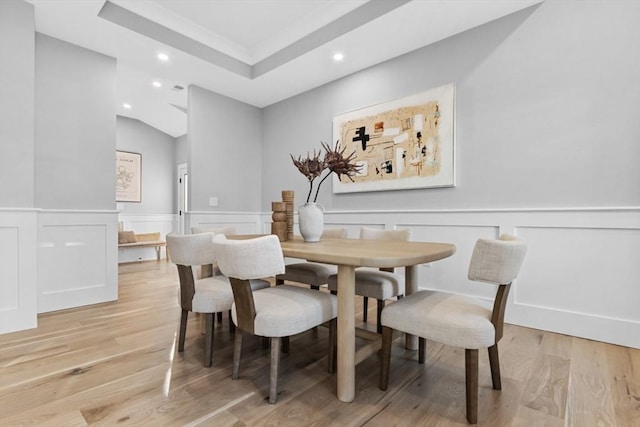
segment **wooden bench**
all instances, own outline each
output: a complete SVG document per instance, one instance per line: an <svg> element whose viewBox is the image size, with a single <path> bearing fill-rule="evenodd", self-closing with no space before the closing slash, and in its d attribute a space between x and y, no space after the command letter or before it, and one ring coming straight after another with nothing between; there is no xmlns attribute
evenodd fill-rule
<svg viewBox="0 0 640 427"><path fill-rule="evenodd" d="M135 242L125 243L119 243L117 248L144 247L155 247L157 255L157 260L161 260L161 248L164 247L165 249L166 259L169 260L170 259L168 251L166 248L166 242L161 240L160 239L160 235L159 231L154 233L146 233L134 234L135 238Z"/></svg>

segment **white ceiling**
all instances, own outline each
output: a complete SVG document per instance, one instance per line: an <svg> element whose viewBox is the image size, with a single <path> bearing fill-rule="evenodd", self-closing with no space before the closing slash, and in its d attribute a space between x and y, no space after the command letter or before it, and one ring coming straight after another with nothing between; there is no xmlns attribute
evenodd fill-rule
<svg viewBox="0 0 640 427"><path fill-rule="evenodd" d="M360 70L535 4L543 0L213 0L60 0L26 0L35 5L36 31L117 58L117 114L138 119L174 137L187 133L187 86L193 84L259 107L266 106ZM338 64L331 59L335 52L343 52L346 58ZM161 51L171 58L163 63L156 58ZM163 84L160 89L152 86L153 79ZM121 107L124 102L133 105L129 111ZM181 92L172 88L177 85L185 87Z"/></svg>

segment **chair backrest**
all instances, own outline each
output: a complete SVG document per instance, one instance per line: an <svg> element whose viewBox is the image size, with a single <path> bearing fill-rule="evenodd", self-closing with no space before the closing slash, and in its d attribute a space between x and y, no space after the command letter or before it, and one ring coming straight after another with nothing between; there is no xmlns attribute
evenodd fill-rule
<svg viewBox="0 0 640 427"><path fill-rule="evenodd" d="M195 226L191 228L191 233L194 234L206 233L223 234L227 236L233 235L237 235L237 231L234 226L222 227L213 228L207 227L203 227Z"/></svg>
<svg viewBox="0 0 640 427"><path fill-rule="evenodd" d="M388 230L365 227L361 227L360 232L360 239L365 240L385 240L410 241L411 231L408 229ZM378 270L389 272L394 272L395 268L381 268Z"/></svg>
<svg viewBox="0 0 640 427"><path fill-rule="evenodd" d="M275 235L269 235L257 238L244 240L228 240L224 234L219 234L214 237L214 248L220 269L230 280L235 304L237 325L241 330L254 334L256 311L250 280L274 276L285 272L284 257L281 248L279 238Z"/></svg>
<svg viewBox="0 0 640 427"><path fill-rule="evenodd" d="M166 235L166 243L173 262L178 265L195 266L211 264L215 263L216 259L213 247L213 233L207 233L188 235L181 235L173 232Z"/></svg>
<svg viewBox="0 0 640 427"><path fill-rule="evenodd" d="M504 234L497 239L478 239L475 245L469 266L468 277L471 280L497 284L509 284L517 277L525 255L527 247L525 242L512 235Z"/></svg>
<svg viewBox="0 0 640 427"><path fill-rule="evenodd" d="M347 238L348 233L346 229L344 228L330 228L328 229L324 229L321 236L321 239L332 239Z"/></svg>
<svg viewBox="0 0 640 427"><path fill-rule="evenodd" d="M224 234L217 234L213 240L213 244L219 268L226 277L244 280L258 279L285 273L284 258L278 237L273 234L251 239L228 240Z"/></svg>
<svg viewBox="0 0 640 427"><path fill-rule="evenodd" d="M391 230L387 230L365 227L360 228L360 239L367 240L388 240L409 241L411 236L411 230L407 229Z"/></svg>
<svg viewBox="0 0 640 427"><path fill-rule="evenodd" d="M192 310L192 301L195 294L195 283L193 271L193 266L204 265L215 263L215 256L213 250L213 233L209 233L194 235L182 235L172 232L166 235L166 242L167 248L171 256L171 260L177 265L180 283L180 297L179 301L182 309Z"/></svg>

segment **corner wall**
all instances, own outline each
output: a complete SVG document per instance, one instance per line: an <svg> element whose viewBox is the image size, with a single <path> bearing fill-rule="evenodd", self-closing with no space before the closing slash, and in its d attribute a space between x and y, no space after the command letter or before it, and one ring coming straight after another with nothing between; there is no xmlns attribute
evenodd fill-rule
<svg viewBox="0 0 640 427"><path fill-rule="evenodd" d="M116 120L114 112L116 101L115 75L116 71L116 59L37 33L36 42L35 196L36 206L48 209L114 209L115 155Z"/></svg>
<svg viewBox="0 0 640 427"><path fill-rule="evenodd" d="M35 85L34 81L35 65L34 6L19 0L9 0L0 2L0 78L0 160L1 164L0 173L0 207L34 207L34 122L35 106L34 101Z"/></svg>
<svg viewBox="0 0 640 427"><path fill-rule="evenodd" d="M190 185L189 196L191 212L206 211L219 211L256 212L260 209L262 172L262 111L258 108L206 90L192 84L189 88L188 103L188 142ZM218 206L210 206L209 200L212 196L218 198Z"/></svg>
<svg viewBox="0 0 640 427"><path fill-rule="evenodd" d="M17 0L0 1L0 213L0 269L2 276L0 283L0 334L17 330L31 328L37 326L37 275L34 266L37 260L37 211L34 207L34 124L35 62L34 9L33 5Z"/></svg>
<svg viewBox="0 0 640 427"><path fill-rule="evenodd" d="M38 209L38 243L37 267L38 281L38 313L115 300L118 295L117 272L117 214L115 207L116 63L115 59L57 39L36 33L35 99L36 103L35 136L35 204Z"/></svg>

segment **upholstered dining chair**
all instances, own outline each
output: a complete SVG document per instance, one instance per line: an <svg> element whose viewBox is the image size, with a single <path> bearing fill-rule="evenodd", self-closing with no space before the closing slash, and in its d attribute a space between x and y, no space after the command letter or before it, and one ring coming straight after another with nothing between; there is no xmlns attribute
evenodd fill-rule
<svg viewBox="0 0 640 427"><path fill-rule="evenodd" d="M281 246L277 236L271 235L245 240L228 240L224 235L217 235L214 239L214 246L220 269L230 279L235 301L232 308L233 321L237 324L234 347L232 378L238 379L243 335L248 334L270 338L270 374L269 403L277 403L277 387L281 345L281 338L299 334L329 321L329 344L328 363L329 373L335 370L335 352L337 299L334 295L296 286L286 285L275 286L254 292L249 285L250 280L284 273L285 267Z"/></svg>
<svg viewBox="0 0 640 427"><path fill-rule="evenodd" d="M171 260L177 265L180 285L179 296L179 301L181 308L181 317L178 344L178 351L183 353L189 312L205 314L205 346L204 367L211 367L213 359L213 342L214 314L230 310L233 303L233 295L228 278L220 275L195 279L192 267L215 264L215 257L213 249L213 233L207 233L188 235L181 235L174 233L169 233L166 237L167 246L172 254ZM269 282L265 280L254 280L250 285L255 289L270 287ZM230 328L233 332L233 325L230 321Z"/></svg>
<svg viewBox="0 0 640 427"><path fill-rule="evenodd" d="M317 290L322 286L326 284L330 275L337 274L337 267L335 266L312 262L300 262L296 263L285 265L285 273L276 276L276 285L284 284L287 280L310 285L310 288ZM320 239L324 239L347 238L347 230L344 228L331 228L329 229L324 229Z"/></svg>
<svg viewBox="0 0 640 427"><path fill-rule="evenodd" d="M363 302L363 321L366 323L368 319L368 298L375 298L377 301L377 332L382 333L382 327L380 321L380 314L385 305L385 300L393 297L402 298L405 292L405 286L403 278L399 275L394 273L394 268L383 268L376 270L362 268L355 271L355 294L364 297ZM367 240L395 240L408 241L410 238L410 230L406 229L392 230L385 230L366 227L362 227L360 231L360 239ZM333 274L328 277L328 287L333 294L338 291L337 278L337 274Z"/></svg>
<svg viewBox="0 0 640 427"><path fill-rule="evenodd" d="M422 290L414 293L387 307L383 310L381 319L383 327L382 356L379 387L384 391L388 387L391 349L393 329L419 336L419 363L424 363L426 348L426 339L465 349L466 399L466 412L468 423L477 424L478 396L478 349L488 348L493 389L501 390L501 382L498 352L498 342L503 334L504 317L508 293L512 282L518 274L526 252L526 244L514 236L503 234L497 239L477 239L468 270L468 276L470 280L498 285L496 295L493 303L476 298L443 292Z"/></svg>
<svg viewBox="0 0 640 427"><path fill-rule="evenodd" d="M233 235L237 235L237 230L234 226L218 227L214 227L193 226L191 229L191 234L211 233L218 234L223 234L227 236ZM217 263L214 263L201 266L200 269L200 277L208 277L217 275L221 275L221 273L217 266ZM220 311L217 315L218 321L222 321L222 314Z"/></svg>

